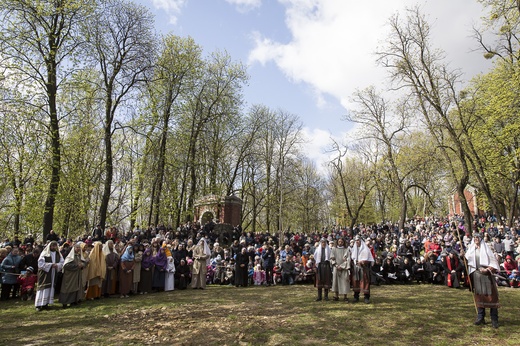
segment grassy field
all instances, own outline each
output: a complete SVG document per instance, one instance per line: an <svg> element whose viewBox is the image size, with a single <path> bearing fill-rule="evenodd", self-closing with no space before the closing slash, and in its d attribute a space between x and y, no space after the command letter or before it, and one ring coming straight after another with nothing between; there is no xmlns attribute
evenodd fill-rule
<svg viewBox="0 0 520 346"><path fill-rule="evenodd" d="M205 290L186 290L135 296L126 299L112 298L84 302L80 306L63 310L57 303L50 311L36 312L30 302L14 301L0 302L0 345L62 345L134 345L153 344L176 345L416 345L520 345L520 289L500 288L500 329L494 330L489 323L484 326L474 326L475 310L470 291L430 285L382 286L372 288L372 303L315 302L316 289L310 285L236 288L225 286L210 286Z"/></svg>

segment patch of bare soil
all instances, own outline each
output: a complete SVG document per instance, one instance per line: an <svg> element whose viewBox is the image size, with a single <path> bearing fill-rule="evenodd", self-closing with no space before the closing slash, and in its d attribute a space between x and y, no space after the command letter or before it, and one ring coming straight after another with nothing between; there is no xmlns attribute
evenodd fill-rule
<svg viewBox="0 0 520 346"><path fill-rule="evenodd" d="M231 306L220 305L219 306L203 304L189 304L171 309L169 307L136 309L127 313L113 316L103 316L112 323L122 327L115 343L126 344L136 343L143 344L157 344L166 343L180 345L245 345L259 342L258 335L268 335L270 330L275 330L287 324L289 317L293 312L284 310L281 304L271 304L270 308L257 304L242 304Z"/></svg>

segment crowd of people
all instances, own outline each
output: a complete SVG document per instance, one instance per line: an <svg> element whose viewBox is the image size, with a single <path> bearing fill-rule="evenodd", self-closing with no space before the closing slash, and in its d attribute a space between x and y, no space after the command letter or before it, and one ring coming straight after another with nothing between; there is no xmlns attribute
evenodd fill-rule
<svg viewBox="0 0 520 346"><path fill-rule="evenodd" d="M231 232L216 233L211 223L202 227L196 223L189 223L175 230L160 225L142 230L138 227L124 234L113 226L103 231L98 225L92 232L76 239L61 237L51 231L46 240L38 242L29 233L22 242L17 236L0 243L1 300L13 299L34 300L37 311L47 309L57 296L64 309L84 301L108 297L126 298L130 295L190 288L203 290L209 284L243 287L251 286L292 285L296 283L313 283L318 291L317 300L329 300L329 290L335 294L331 299L348 301L348 294L353 290L355 303L363 292L365 304L370 302L370 285L424 283L459 288L471 286L468 251L478 238L498 265L492 276L493 281L500 286L519 287L520 241L520 220L516 219L511 228L494 219L477 218L472 228L477 232L470 235L460 217L449 220L433 219L411 220L403 230L391 223L368 226L360 225L354 229L335 227L306 234L297 232L278 234L243 232L239 225ZM471 260L475 266L475 249Z"/></svg>

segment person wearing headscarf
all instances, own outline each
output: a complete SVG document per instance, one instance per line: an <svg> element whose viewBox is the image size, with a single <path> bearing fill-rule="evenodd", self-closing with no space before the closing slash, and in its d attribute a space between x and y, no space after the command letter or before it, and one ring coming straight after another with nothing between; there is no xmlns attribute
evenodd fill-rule
<svg viewBox="0 0 520 346"><path fill-rule="evenodd" d="M197 289L197 288L204 289L206 286L206 280L207 268L210 263L211 252L205 238L201 238L193 249L193 257L192 280L192 288Z"/></svg>
<svg viewBox="0 0 520 346"><path fill-rule="evenodd" d="M349 247L345 245L345 241L342 237L337 240L337 246L331 249L331 264L333 268L332 285L331 291L334 291L334 301L339 301L339 294L343 295L343 300L348 303L348 298L347 296L350 291L350 278L349 274L351 261L351 252Z"/></svg>
<svg viewBox="0 0 520 346"><path fill-rule="evenodd" d="M85 298L88 281L87 276L88 278L88 268L90 260L90 246L84 242L79 242L81 250L81 255L84 260L84 267L82 271L82 281L81 300L84 300Z"/></svg>
<svg viewBox="0 0 520 346"><path fill-rule="evenodd" d="M157 291L163 291L165 283L165 276L168 264L168 260L166 254L165 248L160 247L157 251L157 253L154 257L153 262L154 260L154 267L152 284L152 288Z"/></svg>
<svg viewBox="0 0 520 346"><path fill-rule="evenodd" d="M132 290L135 295L138 291L139 285L139 283L141 279L141 264L144 251L144 245L140 244L140 245L135 244L137 245L134 245L134 260L133 281L133 286Z"/></svg>
<svg viewBox="0 0 520 346"><path fill-rule="evenodd" d="M169 253L171 255L167 256L168 263L165 276L165 281L164 290L166 291L170 291L174 290L175 273L175 269L176 270L173 256Z"/></svg>
<svg viewBox="0 0 520 346"><path fill-rule="evenodd" d="M41 253L38 260L38 282L35 303L36 310L40 311L43 309L47 309L49 304L53 304L54 302L55 285L57 280L58 272L62 270L64 262L63 258L58 250L58 243L55 241L50 241Z"/></svg>
<svg viewBox="0 0 520 346"><path fill-rule="evenodd" d="M329 290L332 285L332 272L330 263L331 255L331 250L328 244L327 239L322 238L314 253L314 257L316 262L316 272L315 285L318 290L318 295L315 301L329 300L328 296ZM322 298L323 291L324 289L324 298Z"/></svg>
<svg viewBox="0 0 520 346"><path fill-rule="evenodd" d="M370 303L370 284L371 280L370 273L370 269L374 259L371 251L364 241L360 236L356 236L351 256L354 265L352 279L352 286L354 293L354 302L358 302L361 291L364 293L364 301L366 304Z"/></svg>
<svg viewBox="0 0 520 346"><path fill-rule="evenodd" d="M142 294L146 294L152 291L153 267L154 267L152 251L151 247L144 248L141 264L141 270L140 279L138 287L138 291Z"/></svg>
<svg viewBox="0 0 520 346"><path fill-rule="evenodd" d="M134 249L132 244L128 244L124 251L123 255L121 256L119 272L119 289L121 298L128 297L131 290L133 286L133 281L134 259L135 258Z"/></svg>
<svg viewBox="0 0 520 346"><path fill-rule="evenodd" d="M62 285L59 297L59 302L63 304L63 308L67 308L69 304L73 305L77 305L82 298L82 289L83 291L82 282L82 271L84 270L86 261L82 256L81 245L82 244L76 243L65 259L64 262L62 271L63 271Z"/></svg>
<svg viewBox="0 0 520 346"><path fill-rule="evenodd" d="M102 250L102 243L98 241L93 243L93 248L89 256L90 260L88 268L87 281L88 279L88 288L87 290L86 299L98 299L101 297L102 289L103 282L106 276L106 260Z"/></svg>
<svg viewBox="0 0 520 346"><path fill-rule="evenodd" d="M474 293L475 303L477 307L477 318L474 324L479 325L485 324L485 309L489 308L493 328L498 328L498 317L499 299L497 286L494 275L500 268L498 261L492 251L484 241L482 241L479 233L475 233L472 242L469 246L465 256L467 260L469 273Z"/></svg>
<svg viewBox="0 0 520 346"><path fill-rule="evenodd" d="M105 257L106 270L105 279L102 286L102 293L104 297L108 297L116 293L116 287L118 275L118 266L120 258L115 248L114 242L112 240L108 240L103 247L103 253Z"/></svg>

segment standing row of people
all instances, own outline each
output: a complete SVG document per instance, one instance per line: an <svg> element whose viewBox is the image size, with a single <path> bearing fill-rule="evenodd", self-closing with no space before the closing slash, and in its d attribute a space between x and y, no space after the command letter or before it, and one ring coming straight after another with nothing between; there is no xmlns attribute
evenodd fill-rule
<svg viewBox="0 0 520 346"><path fill-rule="evenodd" d="M352 249L349 248L343 238L338 239L337 245L331 249L328 244L327 239L323 238L320 240L320 244L316 249L314 255L316 263L316 285L318 292L317 301L321 301L322 299L329 300L328 294L331 289L334 293L333 300L338 301L341 294L344 301L348 302L348 294L351 288L354 293L354 302L358 302L362 292L365 304L370 302L371 267L374 262L374 254L361 237L356 236Z"/></svg>

